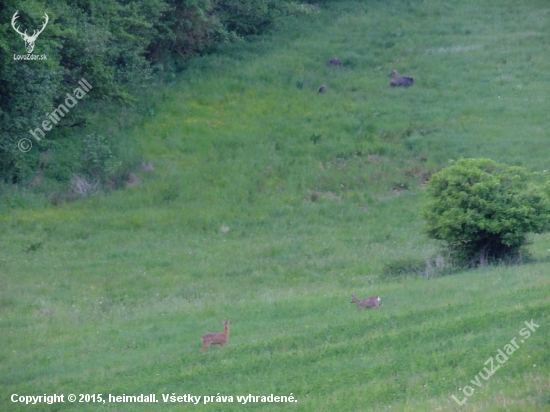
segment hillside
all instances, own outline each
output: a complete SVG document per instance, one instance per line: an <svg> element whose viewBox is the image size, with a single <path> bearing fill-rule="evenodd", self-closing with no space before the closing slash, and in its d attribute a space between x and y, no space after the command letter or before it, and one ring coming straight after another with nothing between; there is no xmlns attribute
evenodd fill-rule
<svg viewBox="0 0 550 412"><path fill-rule="evenodd" d="M139 185L53 206L21 190L2 200L0 225L0 411L178 410L407 411L549 411L550 314L549 235L533 235L529 260L521 266L491 266L443 276L412 276L390 280L383 276L389 266L430 259L440 246L423 235L420 211L425 200L423 187L429 176L459 157L485 157L526 168L543 182L548 169L547 132L550 128L547 45L550 34L549 7L545 1L413 1L323 2L308 13L286 21L274 33L219 47L218 53L191 60L181 78L136 93L149 116L127 123L126 108L98 114L93 133L120 136L117 152L138 152L155 166L152 173L136 172ZM12 395L56 394L114 395L156 394L158 403L65 403L27 405L9 400ZM492 376L476 385L470 382L515 337L518 347ZM214 345L201 355L201 335L221 331L225 319L231 319L230 340L222 349ZM238 403L237 395L293 396L297 403ZM382 308L358 311L352 297L381 296ZM164 401L162 395L214 396L209 404ZM389 88L391 69L415 79L411 88ZM450 396L463 399L466 385L476 390L461 407ZM528 337L522 331L531 320L539 326ZM326 66L331 58L341 58L342 67ZM234 402L216 402L217 395L232 396ZM326 94L316 93L321 84L328 85Z"/></svg>

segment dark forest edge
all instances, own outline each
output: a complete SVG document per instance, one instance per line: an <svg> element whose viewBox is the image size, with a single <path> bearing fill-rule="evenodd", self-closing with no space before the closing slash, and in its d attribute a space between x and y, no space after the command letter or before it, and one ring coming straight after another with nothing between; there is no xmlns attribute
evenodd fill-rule
<svg viewBox="0 0 550 412"><path fill-rule="evenodd" d="M7 1L0 5L0 97L0 183L30 187L43 177L45 164L56 160L55 173L48 177L51 184L59 183L58 188L67 187L76 174L88 180L89 184L108 185L115 188L127 180L130 170L140 164L140 155L129 150L123 156L115 150L116 142L108 130L100 134L88 131L90 124L99 123L105 124L105 120L99 120L97 114L126 107L126 119L151 113L150 102L144 105L139 103L150 98L152 89L184 70L188 61L193 57L216 52L217 45L238 42L248 37L264 33L276 27L277 23L290 16L310 13L318 7L289 0L150 0L142 2L129 2L121 0L62 0L54 3ZM29 33L47 23L47 27L37 40L33 54L46 56L46 60L22 60L14 56L27 54L20 36L11 24L17 10L16 28ZM26 152L20 146L26 142L33 144L33 149ZM59 117L59 106L68 104L69 108ZM81 84L87 84L92 87L82 92Z"/></svg>

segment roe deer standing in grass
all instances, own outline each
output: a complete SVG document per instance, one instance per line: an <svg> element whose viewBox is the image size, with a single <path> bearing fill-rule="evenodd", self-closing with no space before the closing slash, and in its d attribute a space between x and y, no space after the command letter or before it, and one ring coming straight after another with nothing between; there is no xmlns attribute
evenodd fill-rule
<svg viewBox="0 0 550 412"><path fill-rule="evenodd" d="M381 300L379 296L373 296L360 301L360 300L357 299L356 295L352 295L352 299L350 303L355 303L358 305L358 309L365 307L367 308L380 307L380 302Z"/></svg>
<svg viewBox="0 0 550 412"><path fill-rule="evenodd" d="M224 332L218 333L207 333L202 336L203 347L201 353L204 353L211 344L218 344L222 347L228 342L229 336L229 328L230 320L226 321L223 321L224 328Z"/></svg>

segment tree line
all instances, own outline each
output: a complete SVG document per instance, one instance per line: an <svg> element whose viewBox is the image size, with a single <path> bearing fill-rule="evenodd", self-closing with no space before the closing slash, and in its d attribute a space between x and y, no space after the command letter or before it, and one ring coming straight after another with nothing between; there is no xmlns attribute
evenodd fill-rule
<svg viewBox="0 0 550 412"><path fill-rule="evenodd" d="M126 103L131 100L131 85L147 83L157 73L176 72L184 67L183 62L190 57L210 52L215 45L221 42L234 41L245 36L262 33L279 19L299 12L303 6L291 0L148 0L137 2L122 0L61 0L54 2L7 0L0 3L0 181L18 183L31 173L38 163L38 151L23 154L16 143L22 138L32 138L28 131L41 125L46 115L62 104L68 91L72 91L83 77L94 88L87 98L93 101L105 101ZM68 113L61 119L60 124L40 149L45 150L63 145L63 138L73 130L86 124L86 110L80 110ZM17 10L16 26L20 32L30 35L42 27L48 15L47 26L37 39L33 53L46 58L35 60L19 60L16 55L28 54L20 35L12 26L12 20Z"/></svg>

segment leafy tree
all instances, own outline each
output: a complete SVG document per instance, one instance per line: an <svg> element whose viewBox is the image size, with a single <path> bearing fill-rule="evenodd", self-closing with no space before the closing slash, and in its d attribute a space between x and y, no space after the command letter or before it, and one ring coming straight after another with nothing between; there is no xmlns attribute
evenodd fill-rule
<svg viewBox="0 0 550 412"><path fill-rule="evenodd" d="M6 0L0 4L0 21L6 22L0 26L0 179L16 183L34 167L38 160L36 153L22 154L17 147L18 140L29 135L28 131L38 126L43 119L44 113L52 111L54 97L61 94L59 88L62 72L56 59L37 61L26 61L14 60L14 54L27 54L22 39L13 29L10 23L15 11L19 11L19 17L16 24L23 30L27 29L30 33L39 28L44 16L44 6L30 1L23 9L20 1ZM57 45L45 32L40 35L34 53L51 55L56 52ZM55 33L55 25L50 20L47 31Z"/></svg>
<svg viewBox="0 0 550 412"><path fill-rule="evenodd" d="M528 174L525 169L518 167L511 167L487 159L461 159L452 165L433 175L426 187L429 199L423 213L426 220L425 230L430 237L445 242L455 257L465 261L472 265L476 263L483 264L491 260L517 256L521 249L526 244L528 232L541 233L548 230L550 205L543 189L528 182Z"/></svg>

